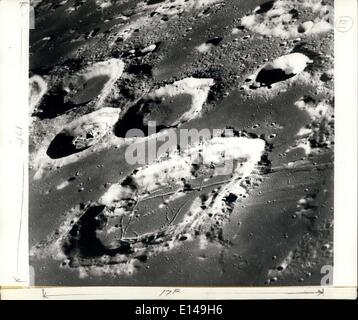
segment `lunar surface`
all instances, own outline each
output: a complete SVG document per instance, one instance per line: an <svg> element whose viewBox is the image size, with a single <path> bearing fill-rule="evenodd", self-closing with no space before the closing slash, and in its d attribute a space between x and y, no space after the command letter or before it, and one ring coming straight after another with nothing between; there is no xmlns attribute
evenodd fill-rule
<svg viewBox="0 0 358 320"><path fill-rule="evenodd" d="M30 182L30 263L34 270L36 285L239 286L320 285L324 267L333 264L333 223L334 111L333 0L152 0L44 0L32 2L35 8L35 28L30 34L29 116L30 120L29 168Z"/></svg>

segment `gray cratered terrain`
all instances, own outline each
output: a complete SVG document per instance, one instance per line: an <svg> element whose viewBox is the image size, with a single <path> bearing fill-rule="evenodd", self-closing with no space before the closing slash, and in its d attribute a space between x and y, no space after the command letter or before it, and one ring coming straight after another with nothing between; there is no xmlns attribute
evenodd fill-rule
<svg viewBox="0 0 358 320"><path fill-rule="evenodd" d="M322 267L333 264L333 153L334 139L333 44L333 1L309 0L244 1L240 0L87 0L35 1L36 29L30 33L30 260L35 272L35 285L223 285L227 286L320 285ZM183 142L181 133L199 129L202 136Z"/></svg>

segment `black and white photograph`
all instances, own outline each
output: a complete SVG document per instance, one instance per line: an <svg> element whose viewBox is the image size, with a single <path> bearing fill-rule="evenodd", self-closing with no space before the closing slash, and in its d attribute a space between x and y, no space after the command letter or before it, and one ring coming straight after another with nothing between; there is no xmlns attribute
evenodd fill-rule
<svg viewBox="0 0 358 320"><path fill-rule="evenodd" d="M347 32L353 22L348 16L337 22L334 0L32 0L30 6L28 93L28 159L25 170L28 176L28 254L31 285L64 287L111 286L168 287L265 287L332 286L335 249L335 119L335 31Z"/></svg>
<svg viewBox="0 0 358 320"><path fill-rule="evenodd" d="M30 214L30 255L37 285L226 285L231 286L320 285L323 266L333 266L333 228L334 104L333 1L317 0L238 1L204 0L129 1L34 1L36 13L35 27L30 33Z"/></svg>

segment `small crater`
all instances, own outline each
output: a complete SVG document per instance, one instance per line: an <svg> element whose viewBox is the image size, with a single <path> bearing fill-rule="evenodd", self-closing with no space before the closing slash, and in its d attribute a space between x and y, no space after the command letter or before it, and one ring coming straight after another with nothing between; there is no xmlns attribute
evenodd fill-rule
<svg viewBox="0 0 358 320"><path fill-rule="evenodd" d="M216 37L214 38L213 38L209 40L206 41L206 44L211 44L215 46L219 45L220 43L223 39L222 37Z"/></svg>
<svg viewBox="0 0 358 320"><path fill-rule="evenodd" d="M58 159L83 151L83 150L88 148L79 149L78 150L74 144L74 137L64 132L63 133L59 133L52 141L49 146L46 153L52 159Z"/></svg>
<svg viewBox="0 0 358 320"><path fill-rule="evenodd" d="M260 83L262 87L263 86L268 86L268 87L275 83L287 80L287 79L291 78L296 74L287 74L281 69L269 69L271 70L261 69L256 78L256 81Z"/></svg>
<svg viewBox="0 0 358 320"><path fill-rule="evenodd" d="M68 92L60 88L56 88L44 96L38 110L34 115L35 116L42 120L45 119L52 119L76 107L74 103L70 101L67 101L66 97Z"/></svg>
<svg viewBox="0 0 358 320"><path fill-rule="evenodd" d="M276 1L270 1L266 2L260 5L258 9L254 13L261 14L265 13L272 9L275 2Z"/></svg>

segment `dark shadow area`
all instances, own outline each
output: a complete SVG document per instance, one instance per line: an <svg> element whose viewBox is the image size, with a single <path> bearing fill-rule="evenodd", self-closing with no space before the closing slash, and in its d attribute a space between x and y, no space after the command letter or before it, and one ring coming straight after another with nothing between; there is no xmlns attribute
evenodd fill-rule
<svg viewBox="0 0 358 320"><path fill-rule="evenodd" d="M288 12L291 14L292 18L293 19L297 19L299 18L299 14L297 10L296 9L292 9Z"/></svg>
<svg viewBox="0 0 358 320"><path fill-rule="evenodd" d="M221 37L216 37L214 38L207 41L206 40L206 44L211 44L215 46L219 45L219 43L224 39Z"/></svg>
<svg viewBox="0 0 358 320"><path fill-rule="evenodd" d="M73 109L76 105L69 101L65 101L65 98L68 93L65 90L57 88L52 91L44 96L40 105L37 112L32 115L37 117L42 120L45 119L52 119L64 113L69 110Z"/></svg>
<svg viewBox="0 0 358 320"><path fill-rule="evenodd" d="M296 74L287 74L281 69L271 69L269 70L265 69L261 69L256 78L256 81L260 83L262 87L263 86L270 86L275 83L283 81L293 77Z"/></svg>
<svg viewBox="0 0 358 320"><path fill-rule="evenodd" d="M147 5L151 5L161 3L165 1L166 0L148 0L147 3Z"/></svg>
<svg viewBox="0 0 358 320"><path fill-rule="evenodd" d="M114 128L114 134L118 137L122 138L126 137L128 131L132 129L137 129L142 131L145 137L148 136L148 131L149 127L145 123L144 119L150 112L149 107L148 107L150 103L160 103L160 101L149 100L143 101L145 100L141 100L129 109L125 114L116 124ZM164 129L170 128L170 126L159 125L155 128L157 133L158 132Z"/></svg>
<svg viewBox="0 0 358 320"><path fill-rule="evenodd" d="M260 5L259 9L255 12L258 14L262 14L267 12L271 9L272 9L275 2L276 1L270 1L266 2Z"/></svg>
<svg viewBox="0 0 358 320"><path fill-rule="evenodd" d="M59 159L82 151L90 147L86 147L81 149L77 149L73 143L74 137L63 132L57 135L52 141L49 146L46 153L52 159Z"/></svg>
<svg viewBox="0 0 358 320"><path fill-rule="evenodd" d="M129 254L133 252L130 243L126 241L119 241L119 248L111 249L106 248L96 236L96 232L106 220L102 213L105 207L104 205L90 207L81 217L77 223L73 226L68 235L69 237L67 241L63 246L64 253L70 258L79 255L80 258L88 258L99 257L105 255L114 256L117 254Z"/></svg>

